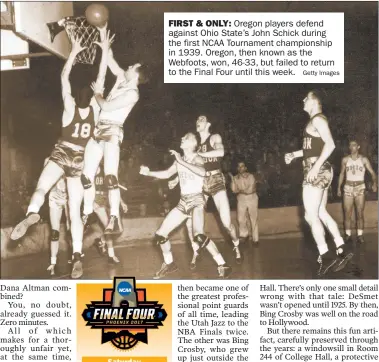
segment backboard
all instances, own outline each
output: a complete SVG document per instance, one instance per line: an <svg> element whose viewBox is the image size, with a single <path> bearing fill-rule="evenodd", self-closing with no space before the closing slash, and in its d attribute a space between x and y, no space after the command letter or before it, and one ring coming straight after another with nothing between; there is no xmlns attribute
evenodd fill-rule
<svg viewBox="0 0 379 362"><path fill-rule="evenodd" d="M1 1L1 70L20 69L28 69L30 63L29 58L54 54L62 58L67 58L70 51L70 43L65 31L63 31L56 35L54 41L51 41L49 29L47 23L58 21L69 16L73 16L73 2L19 2ZM29 49L30 41L46 49L48 52L30 54Z"/></svg>
<svg viewBox="0 0 379 362"><path fill-rule="evenodd" d="M29 52L29 43L18 36L11 30L1 29L1 56L7 56L9 55L16 56L30 53ZM25 57L21 57L18 59L1 59L1 71L19 69L29 69L30 65L30 59Z"/></svg>
<svg viewBox="0 0 379 362"><path fill-rule="evenodd" d="M70 51L70 42L65 32L63 31L56 36L53 42L51 42L48 28L46 24L60 20L68 16L73 16L73 2L42 2L26 1L24 2L13 2L14 20L15 32L25 39L32 41L52 53L63 58L67 58Z"/></svg>

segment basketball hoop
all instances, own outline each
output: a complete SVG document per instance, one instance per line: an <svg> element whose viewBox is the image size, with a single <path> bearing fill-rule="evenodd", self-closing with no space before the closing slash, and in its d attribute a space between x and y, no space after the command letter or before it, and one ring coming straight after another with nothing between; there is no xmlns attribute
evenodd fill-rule
<svg viewBox="0 0 379 362"><path fill-rule="evenodd" d="M97 46L93 42L100 40L100 33L98 29L88 23L87 19L83 16L84 17L67 17L57 22L49 23L47 25L49 29L51 38L51 42L53 42L56 35L60 33L64 29L66 32L69 39L77 38L82 39L81 45L87 48L82 51L77 55L76 60L77 63L88 64L93 64L96 56Z"/></svg>

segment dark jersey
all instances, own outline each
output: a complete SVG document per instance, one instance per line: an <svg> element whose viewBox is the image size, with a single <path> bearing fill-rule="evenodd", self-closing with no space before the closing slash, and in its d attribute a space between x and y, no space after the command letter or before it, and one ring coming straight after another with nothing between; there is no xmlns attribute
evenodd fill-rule
<svg viewBox="0 0 379 362"><path fill-rule="evenodd" d="M99 172L96 174L95 179L95 187L96 191L100 191L102 192L106 191L106 189L104 181L104 172L103 167L99 167Z"/></svg>
<svg viewBox="0 0 379 362"><path fill-rule="evenodd" d="M62 135L60 139L61 141L65 141L80 146L85 147L87 143L92 135L95 127L94 112L92 106L90 106L90 110L88 116L84 119L81 118L78 107L75 105L75 111L73 119L70 124L62 128Z"/></svg>
<svg viewBox="0 0 379 362"><path fill-rule="evenodd" d="M303 158L306 159L312 157L319 157L325 144L321 137L317 137L310 134L305 129L303 133ZM326 119L326 117L322 114L317 114L310 119L310 123L316 116L320 116Z"/></svg>
<svg viewBox="0 0 379 362"><path fill-rule="evenodd" d="M204 165L205 170L208 171L221 170L221 163L222 157L203 157ZM205 142L200 145L198 149L198 152L207 152L215 150L212 146L210 142L211 134L205 141Z"/></svg>

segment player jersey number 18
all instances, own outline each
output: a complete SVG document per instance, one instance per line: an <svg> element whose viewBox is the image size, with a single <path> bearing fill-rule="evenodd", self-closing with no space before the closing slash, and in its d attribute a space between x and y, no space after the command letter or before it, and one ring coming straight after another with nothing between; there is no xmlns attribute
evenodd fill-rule
<svg viewBox="0 0 379 362"><path fill-rule="evenodd" d="M74 125L75 129L72 135L72 137L77 138L88 138L91 134L91 125L88 123L79 123L79 122Z"/></svg>

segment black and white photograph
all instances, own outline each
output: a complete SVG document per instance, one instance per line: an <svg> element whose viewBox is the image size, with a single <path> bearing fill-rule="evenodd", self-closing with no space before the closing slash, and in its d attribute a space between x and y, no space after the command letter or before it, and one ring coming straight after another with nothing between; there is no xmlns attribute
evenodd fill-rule
<svg viewBox="0 0 379 362"><path fill-rule="evenodd" d="M139 280L258 279L360 279L378 279L378 2L111 2L13 2L1 1L1 279L83 279L108 280L121 275L133 275ZM165 83L164 70L165 64L164 13L344 13L344 82L335 83L290 83L222 83Z"/></svg>

